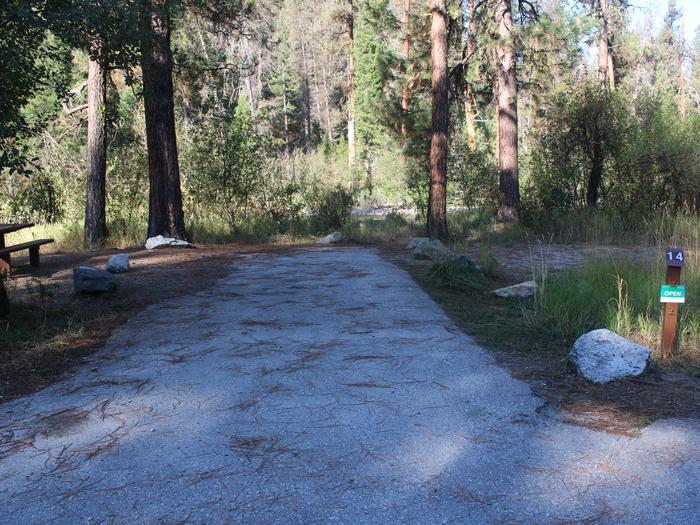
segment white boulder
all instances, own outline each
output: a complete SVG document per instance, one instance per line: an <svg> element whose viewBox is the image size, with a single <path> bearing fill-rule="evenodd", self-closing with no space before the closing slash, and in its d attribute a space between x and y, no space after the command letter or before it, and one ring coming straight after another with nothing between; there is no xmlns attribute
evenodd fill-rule
<svg viewBox="0 0 700 525"><path fill-rule="evenodd" d="M332 244L340 242L344 240L344 235L340 232L337 231L323 237L316 242L319 244Z"/></svg>
<svg viewBox="0 0 700 525"><path fill-rule="evenodd" d="M151 250L166 247L192 247L192 244L184 240L166 237L159 235L146 240L145 247L147 250Z"/></svg>
<svg viewBox="0 0 700 525"><path fill-rule="evenodd" d="M424 237L415 237L410 240L407 246L408 249L411 250L414 256L437 260L454 258L456 254L443 244L441 241Z"/></svg>
<svg viewBox="0 0 700 525"><path fill-rule="evenodd" d="M632 376L639 376L647 370L651 363L651 350L643 346L628 340L613 332L606 329L598 329L582 335L574 344L569 357L580 375L596 383L604 383Z"/></svg>
<svg viewBox="0 0 700 525"><path fill-rule="evenodd" d="M537 283L534 281L526 281L521 283L499 289L493 291L493 294L502 298L509 298L516 297L521 298L534 296L537 289Z"/></svg>
<svg viewBox="0 0 700 525"><path fill-rule="evenodd" d="M130 268L129 258L127 254L120 253L113 256L109 259L105 265L104 269L109 272L114 273L119 273L128 272Z"/></svg>
<svg viewBox="0 0 700 525"><path fill-rule="evenodd" d="M73 276L74 288L76 293L92 293L97 294L99 293L114 292L119 289L119 282L113 274L107 271L91 266L80 266L73 270Z"/></svg>

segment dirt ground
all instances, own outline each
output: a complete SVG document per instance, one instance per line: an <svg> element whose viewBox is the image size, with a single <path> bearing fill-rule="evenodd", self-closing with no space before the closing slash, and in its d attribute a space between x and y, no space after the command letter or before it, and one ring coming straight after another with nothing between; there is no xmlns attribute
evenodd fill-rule
<svg viewBox="0 0 700 525"><path fill-rule="evenodd" d="M3 350L0 354L0 402L41 389L59 378L83 357L92 353L108 338L114 328L127 321L148 305L174 297L191 294L211 286L215 281L231 272L233 262L242 256L268 253L278 253L288 250L289 246L251 245L230 244L213 246L199 246L194 249L166 249L150 251L143 249L119 250L105 250L82 253L59 253L42 255L40 268L30 268L27 257L14 257L12 277L8 284L8 292L13 303L22 303L32 309L46 308L45 335L32 338L25 343L2 341L4 335L0 332ZM102 267L109 257L117 253L128 253L132 271L118 275L121 287L117 293L100 296L77 295L73 292L72 269L83 264ZM63 327L80 324L80 329L65 329L66 335L61 334Z"/></svg>

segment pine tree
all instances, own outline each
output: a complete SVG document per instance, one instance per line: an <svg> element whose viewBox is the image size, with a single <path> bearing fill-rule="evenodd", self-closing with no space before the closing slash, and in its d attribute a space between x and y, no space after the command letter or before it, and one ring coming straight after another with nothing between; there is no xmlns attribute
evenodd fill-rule
<svg viewBox="0 0 700 525"><path fill-rule="evenodd" d="M448 236L446 213L447 157L449 117L448 82L448 62L447 25L448 17L445 0L431 0L431 33L432 81L432 125L430 159L430 177L427 227L428 235L432 237L444 238Z"/></svg>
<svg viewBox="0 0 700 525"><path fill-rule="evenodd" d="M168 0L143 0L143 14L142 69L150 185L149 200L148 238L161 235L178 239L187 239L184 220L177 146L176 140L172 69L172 55L170 42L171 24Z"/></svg>
<svg viewBox="0 0 700 525"><path fill-rule="evenodd" d="M497 26L498 38L496 54L498 111L497 116L498 140L498 158L500 174L499 181L500 194L498 214L499 222L508 223L517 222L520 202L518 162L518 124L516 63L514 45L514 37L515 29L512 13L511 0L498 0L496 4L495 18Z"/></svg>

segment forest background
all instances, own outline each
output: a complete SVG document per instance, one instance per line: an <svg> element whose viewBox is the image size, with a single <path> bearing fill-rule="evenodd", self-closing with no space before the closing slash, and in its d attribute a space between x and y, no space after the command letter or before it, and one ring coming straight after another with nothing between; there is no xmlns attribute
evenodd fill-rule
<svg viewBox="0 0 700 525"><path fill-rule="evenodd" d="M237 241L297 242L340 229L352 240L401 239L427 231L460 249L481 242L480 263L488 277L501 278L488 242L614 243L652 247L659 254L669 245L685 246L689 258L684 277L690 299L699 296L700 196L700 36L677 2L641 6L622 0L321 0L44 0L33 2L9 0L0 4L0 222L31 221L38 225L13 236L54 237L56 251L135 247L158 233L204 244ZM658 284L663 269L638 261L588 261L585 266L548 278L546 268L533 269L541 287L534 304L510 313L537 329L555 326L554 342L603 325L651 346L659 332ZM681 346L700 363L700 311L691 299L681 318ZM474 280L453 268L435 268L440 280L474 294ZM378 220L350 212L379 206L395 210Z"/></svg>

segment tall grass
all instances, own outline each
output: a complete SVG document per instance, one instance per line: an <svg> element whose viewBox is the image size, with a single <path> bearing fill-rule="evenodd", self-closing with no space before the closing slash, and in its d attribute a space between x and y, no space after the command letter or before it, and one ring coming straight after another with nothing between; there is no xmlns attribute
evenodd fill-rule
<svg viewBox="0 0 700 525"><path fill-rule="evenodd" d="M610 259L595 259L587 261L580 269L569 269L540 280L543 286L537 296L534 314L538 321L557 325L565 335L575 338L588 331L599 328L607 328L656 350L660 342L663 305L659 301L659 288L665 277L665 266L660 262L617 261ZM682 281L686 285L688 302L682 306L679 320L680 332L680 348L676 358L697 363L700 359L700 269L695 265L689 265L684 269Z"/></svg>

